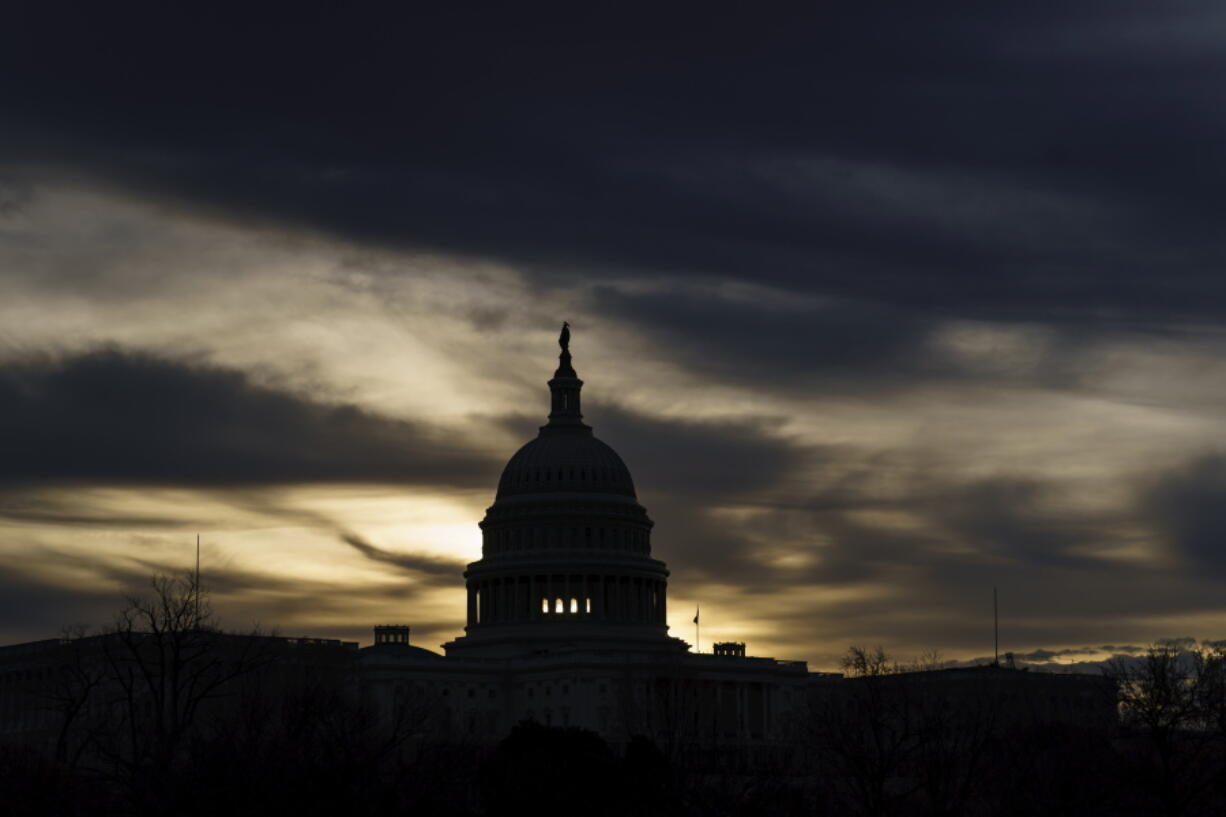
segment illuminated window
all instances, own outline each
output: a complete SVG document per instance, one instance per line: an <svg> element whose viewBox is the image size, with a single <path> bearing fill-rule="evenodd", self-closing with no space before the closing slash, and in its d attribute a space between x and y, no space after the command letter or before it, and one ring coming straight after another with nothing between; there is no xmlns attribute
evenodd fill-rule
<svg viewBox="0 0 1226 817"><path fill-rule="evenodd" d="M554 612L557 613L564 613L565 611L564 602L562 598L556 598Z"/></svg>
<svg viewBox="0 0 1226 817"><path fill-rule="evenodd" d="M585 613L591 614L592 608L591 597L587 597L585 600Z"/></svg>
<svg viewBox="0 0 1226 817"><path fill-rule="evenodd" d="M541 603L541 612L545 614L549 614L549 604L547 599L542 598Z"/></svg>
<svg viewBox="0 0 1226 817"><path fill-rule="evenodd" d="M572 597L570 600L570 613L578 613L578 602L577 598Z"/></svg>

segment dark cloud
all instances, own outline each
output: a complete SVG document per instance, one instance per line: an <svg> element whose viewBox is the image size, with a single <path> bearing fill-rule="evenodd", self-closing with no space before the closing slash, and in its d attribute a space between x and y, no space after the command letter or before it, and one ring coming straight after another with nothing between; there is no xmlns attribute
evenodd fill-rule
<svg viewBox="0 0 1226 817"><path fill-rule="evenodd" d="M1060 512L1059 507L1059 486L1033 478L995 477L955 487L934 502L924 502L920 507L930 514L938 528L949 532L960 542L977 544L982 557L1039 565L1066 565L1072 567L1095 567L1100 560L1074 553L1078 548L1089 549L1097 546L1104 535L1103 525L1106 520L1099 514Z"/></svg>
<svg viewBox="0 0 1226 817"><path fill-rule="evenodd" d="M675 287L651 291L627 292L603 285L593 291L593 311L629 323L655 337L661 349L685 361L688 368L708 376L769 382L773 389L812 388L815 379L832 374L862 380L881 375L939 374L944 365L923 347L933 329L935 316L918 316L896 308L873 303L763 303L749 295L733 297L715 292L698 293Z"/></svg>
<svg viewBox="0 0 1226 817"><path fill-rule="evenodd" d="M198 205L226 218L318 228L362 239L514 259L537 271L565 268L570 276L714 275L824 293L913 314L898 333L864 342L890 351L927 311L992 319L1148 324L1220 316L1224 305L1218 279L1226 160L1219 76L1226 58L1206 37L1221 24L1222 9L1203 0L1129 1L1102 7L1043 1L1020 8L956 3L943 11L905 3L760 12L650 8L650 14L577 8L535 16L497 5L410 7L362 15L327 9L208 11L18 2L0 38L0 147L11 164L61 168Z"/></svg>
<svg viewBox="0 0 1226 817"><path fill-rule="evenodd" d="M150 595L153 576L182 575L183 565L142 558L109 560L56 548L37 548L18 556L0 556L0 642L9 643L56 636L70 627L96 630L106 627L131 598ZM223 564L206 564L202 584L223 627L239 632L258 627L264 631L370 641L366 624L313 625L314 619L335 619L354 610L352 585L284 577ZM361 587L362 601L384 607L389 616L412 607L429 588L415 581ZM462 610L458 609L454 620L437 621L415 614L414 632L428 643L454 635L462 625ZM428 560L422 566L432 580L442 566L429 567ZM450 577L458 583L459 571ZM463 570L449 565L447 570Z"/></svg>
<svg viewBox="0 0 1226 817"><path fill-rule="evenodd" d="M1181 650L1186 650L1195 647L1197 643L1197 639L1187 636L1180 637L1171 637L1159 639L1155 642L1156 646Z"/></svg>
<svg viewBox="0 0 1226 817"><path fill-rule="evenodd" d="M789 479L797 468L823 447L800 444L779 432L783 418L770 417L703 420L647 414L613 404L584 401L585 422L593 426L595 435L613 447L626 462L641 497L672 495L718 504L729 499L747 499L757 492ZM524 441L534 436L543 419L526 415L510 415L494 421Z"/></svg>
<svg viewBox="0 0 1226 817"><path fill-rule="evenodd" d="M1218 578L1226 577L1226 457L1218 453L1210 453L1196 458L1180 467L1151 479L1141 494L1140 511L1170 545L1176 555L1195 569L1207 571Z"/></svg>
<svg viewBox="0 0 1226 817"><path fill-rule="evenodd" d="M372 544L358 535L351 533L343 533L340 539L368 559L384 564L390 564L407 573L433 584L450 585L459 586L465 566L461 561L420 554L390 551Z"/></svg>
<svg viewBox="0 0 1226 817"><path fill-rule="evenodd" d="M299 395L256 384L241 372L117 350L105 350L70 358L8 363L0 367L0 450L0 481L17 484L56 481L217 485L359 481L475 487L493 484L498 465L469 445L419 424L378 416L352 405L323 404Z"/></svg>
<svg viewBox="0 0 1226 817"><path fill-rule="evenodd" d="M591 411L597 434L614 446L630 467L641 492L700 499L716 504L731 500L751 500L756 493L788 480L805 460L822 449L799 444L780 433L783 418L773 417L701 420L655 417L608 406Z"/></svg>
<svg viewBox="0 0 1226 817"><path fill-rule="evenodd" d="M114 592L99 588L96 584L79 587L66 587L29 574L19 566L8 562L0 573L0 643L8 644L25 641L57 637L67 629L82 627L95 628L109 623L122 605L122 596Z"/></svg>
<svg viewBox="0 0 1226 817"><path fill-rule="evenodd" d="M0 218L13 217L22 212L33 198L33 191L31 186L28 182L9 179L0 174Z"/></svg>
<svg viewBox="0 0 1226 817"><path fill-rule="evenodd" d="M192 521L181 516L125 513L119 514L104 507L96 507L77 491L62 493L49 493L37 490L22 491L10 486L0 496L0 519L23 523L77 526L98 529L126 529L155 528L162 529L192 526Z"/></svg>
<svg viewBox="0 0 1226 817"><path fill-rule="evenodd" d="M745 502L758 512L735 521L714 518L699 522L690 517L682 530L698 532L702 542L719 543L716 548L703 548L702 570L709 575L736 575L739 585L766 593L781 584L838 586L858 582L899 581L901 576L936 596L977 586L987 586L1009 575L1033 575L1046 569L1062 569L1074 574L1111 574L1116 567L1093 553L1111 534L1112 517L1101 513L1074 512L1061 508L1061 485L1031 477L999 476L969 481L960 480L928 462L887 462L861 451L830 449L816 456L828 472L829 484L806 499L775 503L770 496ZM771 541L812 558L807 566L773 565L761 555ZM879 472L892 469L903 473L902 484L883 486ZM781 474L780 493L794 495L797 489ZM698 506L689 512L703 515L711 506ZM900 514L908 524L898 525Z"/></svg>
<svg viewBox="0 0 1226 817"><path fill-rule="evenodd" d="M747 289L742 291L674 285L645 289L598 285L591 290L590 309L630 325L654 341L661 354L680 361L689 371L726 382L736 382L773 393L883 393L940 382L987 387L1010 385L1068 388L1082 385L1086 374L1104 366L1099 341L1136 339L1137 333L1116 328L1094 332L1058 321L1050 325L1013 322L1010 335L993 337L1000 324L981 321L952 322L958 311L939 308L913 309L878 301L812 297L783 297ZM962 350L951 348L946 333L953 327L963 331ZM1152 342L1152 330L1144 338Z"/></svg>

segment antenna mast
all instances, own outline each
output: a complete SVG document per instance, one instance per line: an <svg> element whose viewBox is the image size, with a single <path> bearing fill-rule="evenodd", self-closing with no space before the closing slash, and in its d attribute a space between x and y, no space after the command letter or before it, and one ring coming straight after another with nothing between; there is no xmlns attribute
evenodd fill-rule
<svg viewBox="0 0 1226 817"><path fill-rule="evenodd" d="M195 626L199 629L200 623L199 621L200 617L200 536L198 532L196 539L196 553L194 599Z"/></svg>
<svg viewBox="0 0 1226 817"><path fill-rule="evenodd" d="M998 602L997 589L994 585L993 590L993 603L994 625L994 666L999 666L999 632L998 609Z"/></svg>

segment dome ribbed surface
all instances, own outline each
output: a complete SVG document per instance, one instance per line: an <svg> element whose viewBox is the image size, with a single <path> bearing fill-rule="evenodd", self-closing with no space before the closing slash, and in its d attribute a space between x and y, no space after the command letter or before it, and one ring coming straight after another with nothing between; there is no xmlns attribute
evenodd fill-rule
<svg viewBox="0 0 1226 817"><path fill-rule="evenodd" d="M618 454L609 446L592 435L590 427L554 428L546 427L537 438L524 445L509 461L500 478L497 498L531 494L585 492L624 495L632 498L636 496L630 472Z"/></svg>

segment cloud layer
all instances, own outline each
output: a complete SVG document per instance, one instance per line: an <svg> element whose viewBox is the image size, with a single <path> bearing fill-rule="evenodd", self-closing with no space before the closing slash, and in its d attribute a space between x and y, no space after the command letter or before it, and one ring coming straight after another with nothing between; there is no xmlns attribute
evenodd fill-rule
<svg viewBox="0 0 1226 817"><path fill-rule="evenodd" d="M571 320L589 421L626 459L656 525L655 551L673 567L674 625L680 633L700 600L712 634L830 666L848 643L884 643L905 654L936 646L958 660L984 655L988 591L1000 587L1011 647L1042 663L1167 637L1221 638L1225 475L1221 405L1226 396L1223 204L1222 8L1202 0L1125 1L1104 9L1043 1L1020 8L902 4L764 12L577 7L545 17L482 4L348 13L334 10L15 5L0 37L0 561L7 568L3 631L10 640L46 634L57 609L88 618L151 571L181 565L181 544L203 525L220 600L237 616L357 638L373 620L406 620L436 644L462 625L459 566L476 556L478 520L504 461L541 421L557 323Z"/></svg>
<svg viewBox="0 0 1226 817"><path fill-rule="evenodd" d="M353 405L331 405L254 384L240 372L111 349L66 359L46 359L0 366L0 411L6 419L0 440L6 454L0 467L0 480L19 483L64 482L230 485L358 481L476 487L488 482L498 465L487 456L422 425L380 417Z"/></svg>

